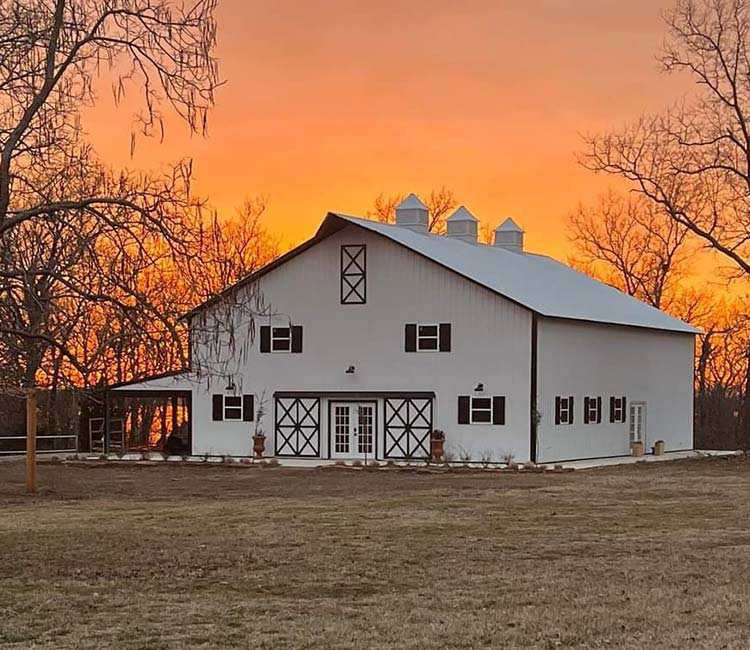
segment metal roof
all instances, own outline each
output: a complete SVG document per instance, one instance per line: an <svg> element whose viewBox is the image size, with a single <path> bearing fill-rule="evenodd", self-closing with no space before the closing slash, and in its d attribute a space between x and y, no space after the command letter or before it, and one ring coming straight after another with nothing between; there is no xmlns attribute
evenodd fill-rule
<svg viewBox="0 0 750 650"><path fill-rule="evenodd" d="M593 279L549 257L537 254L512 252L501 247L469 243L456 238L418 232L402 227L336 213L330 213L319 229L316 239L325 236L345 223L350 223L383 236L543 316L697 334L697 329L608 285ZM329 223L332 218L344 222L337 224Z"/></svg>
<svg viewBox="0 0 750 650"><path fill-rule="evenodd" d="M403 201L396 206L397 209L422 209L427 210L428 208L414 193L410 193Z"/></svg>
<svg viewBox="0 0 750 650"><path fill-rule="evenodd" d="M502 232L507 231L519 232L523 233L524 232L520 227L511 217L507 217L502 224L495 229L496 233L498 231Z"/></svg>
<svg viewBox="0 0 750 650"><path fill-rule="evenodd" d="M478 222L478 220L465 206L461 205L451 216L446 219L446 222L465 221Z"/></svg>

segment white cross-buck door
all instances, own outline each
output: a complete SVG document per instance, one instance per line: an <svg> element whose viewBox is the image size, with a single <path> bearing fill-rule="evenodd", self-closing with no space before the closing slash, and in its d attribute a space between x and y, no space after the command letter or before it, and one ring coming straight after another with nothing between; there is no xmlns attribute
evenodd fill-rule
<svg viewBox="0 0 750 650"><path fill-rule="evenodd" d="M331 407L331 457L355 459L375 458L375 403L343 402L332 402Z"/></svg>
<svg viewBox="0 0 750 650"><path fill-rule="evenodd" d="M645 415L645 408L646 406L644 402L631 402L630 409L630 422L629 426L630 432L630 442L642 442L645 450L646 446Z"/></svg>

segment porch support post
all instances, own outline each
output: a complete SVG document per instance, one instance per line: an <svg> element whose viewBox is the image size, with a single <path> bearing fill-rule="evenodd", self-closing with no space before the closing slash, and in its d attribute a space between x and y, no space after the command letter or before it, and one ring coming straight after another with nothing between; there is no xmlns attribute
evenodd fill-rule
<svg viewBox="0 0 750 650"><path fill-rule="evenodd" d="M105 387L104 394L104 428L103 449L103 453L109 453L110 439L110 403L109 392Z"/></svg>
<svg viewBox="0 0 750 650"><path fill-rule="evenodd" d="M177 431L178 423L177 417L178 401L178 397L175 395L171 397L172 415L172 431L171 435L175 435Z"/></svg>

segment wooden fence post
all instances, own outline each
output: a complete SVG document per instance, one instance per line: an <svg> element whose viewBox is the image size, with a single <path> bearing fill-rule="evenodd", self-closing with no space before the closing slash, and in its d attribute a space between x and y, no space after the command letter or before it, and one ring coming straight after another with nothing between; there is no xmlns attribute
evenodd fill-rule
<svg viewBox="0 0 750 650"><path fill-rule="evenodd" d="M27 492L32 494L36 492L36 445L37 423L37 392L35 388L28 389L26 401L26 425L27 435L26 458L26 482Z"/></svg>

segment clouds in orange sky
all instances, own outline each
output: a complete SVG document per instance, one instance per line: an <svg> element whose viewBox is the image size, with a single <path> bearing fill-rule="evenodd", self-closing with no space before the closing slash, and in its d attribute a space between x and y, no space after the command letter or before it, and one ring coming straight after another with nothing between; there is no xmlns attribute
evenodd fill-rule
<svg viewBox="0 0 750 650"><path fill-rule="evenodd" d="M98 106L87 114L87 124L97 150L113 164L151 168L186 155L195 158L196 189L223 210L230 210L246 196L262 194L270 198L269 225L290 245L311 234L327 209L363 215L379 193L428 192L432 186L447 185L481 220L495 225L510 213L526 230L530 249L565 257L564 218L579 200L589 200L606 184L575 164L574 152L580 146L579 133L614 126L647 110L656 110L678 98L686 89L685 81L659 74L655 56L663 37L659 12L667 3L650 0L552 0L325 2L223 0L218 13L220 71L227 84L217 92L217 106L210 116L209 138L190 137L181 125L170 122L165 143L140 141L132 161L129 150L130 135L128 107L115 108L104 91Z"/></svg>

